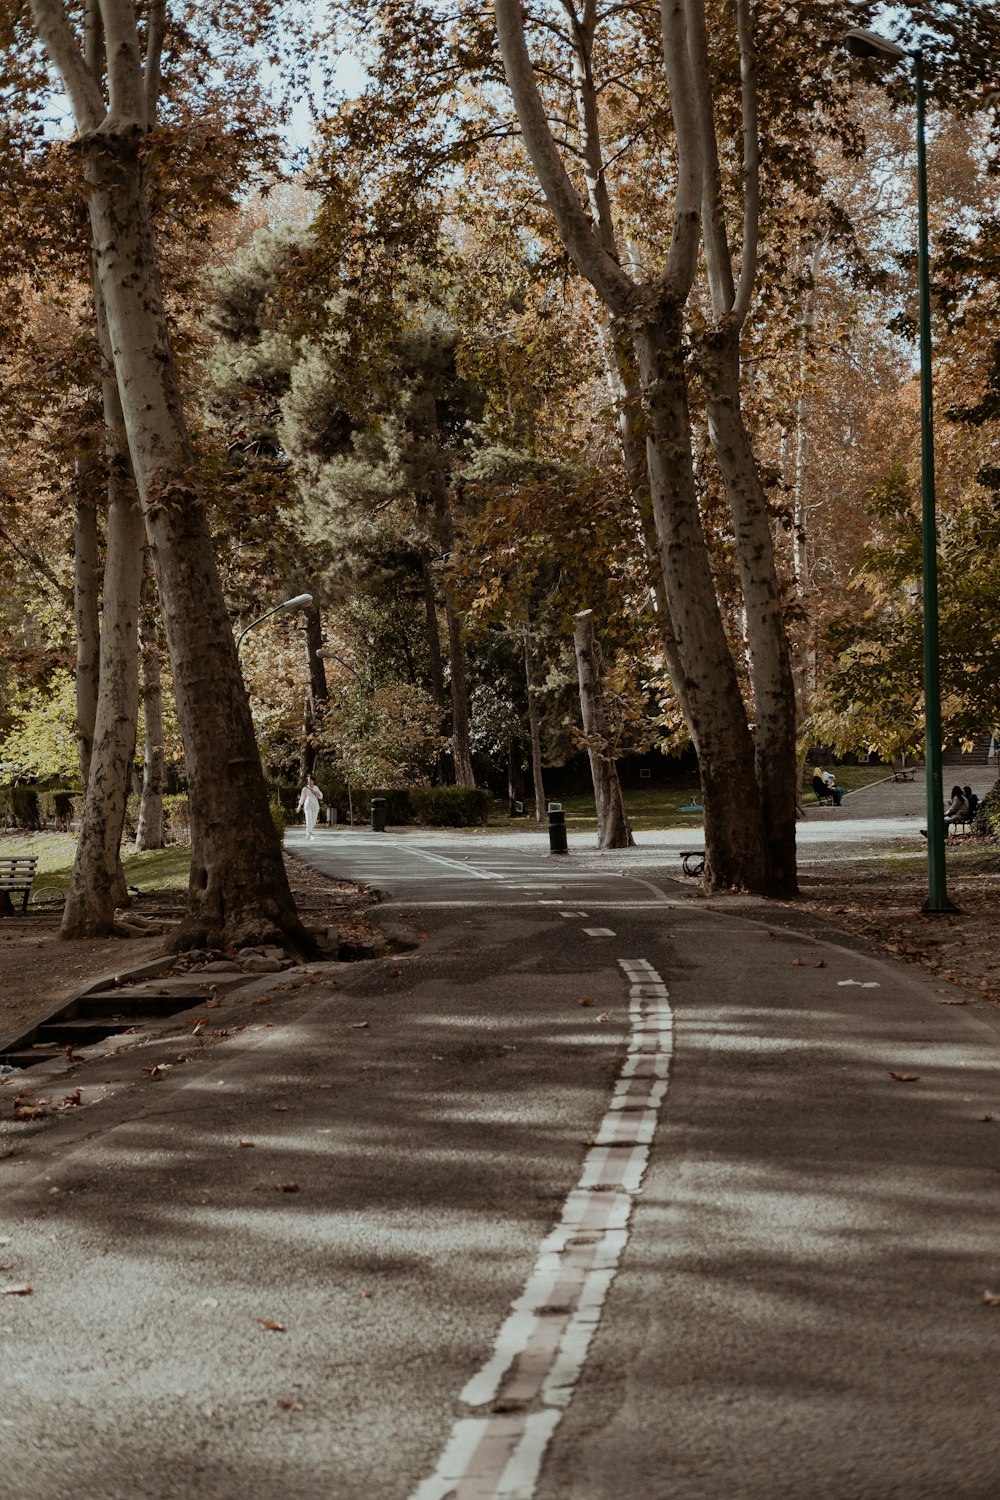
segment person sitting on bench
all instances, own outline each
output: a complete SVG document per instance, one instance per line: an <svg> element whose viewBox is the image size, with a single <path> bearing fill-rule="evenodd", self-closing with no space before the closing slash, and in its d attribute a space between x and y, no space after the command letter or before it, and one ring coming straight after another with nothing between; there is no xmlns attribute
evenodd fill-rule
<svg viewBox="0 0 1000 1500"><path fill-rule="evenodd" d="M812 780L812 786L818 800L823 801L831 798L834 805L839 807L843 801L844 789L838 786L833 775L816 766Z"/></svg>
<svg viewBox="0 0 1000 1500"><path fill-rule="evenodd" d="M961 787L955 784L951 791L951 801L945 812L944 824L946 835L955 824L967 824L971 818L971 814L968 802Z"/></svg>
<svg viewBox="0 0 1000 1500"><path fill-rule="evenodd" d="M960 786L954 785L951 791L951 801L945 810L944 821L944 830L946 837L956 824L968 824L972 820L968 802ZM927 830L922 828L920 832L923 837L927 838Z"/></svg>

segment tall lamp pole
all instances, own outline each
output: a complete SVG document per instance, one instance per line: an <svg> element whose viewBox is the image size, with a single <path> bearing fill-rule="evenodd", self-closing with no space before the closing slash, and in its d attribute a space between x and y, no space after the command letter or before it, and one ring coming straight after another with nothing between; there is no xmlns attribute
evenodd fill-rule
<svg viewBox="0 0 1000 1500"><path fill-rule="evenodd" d="M929 914L956 910L947 895L943 804L938 604L936 504L934 451L931 320L923 55L921 49L907 50L877 33L854 28L846 33L843 44L852 56L897 62L907 57L913 60L916 104L920 382L921 398L921 454L925 764L928 868L928 893L922 909Z"/></svg>
<svg viewBox="0 0 1000 1500"><path fill-rule="evenodd" d="M252 621L240 631L236 638L236 649L238 654L241 643L248 632L255 628L276 613L307 607L313 603L313 596L305 593L284 601L258 618Z"/></svg>

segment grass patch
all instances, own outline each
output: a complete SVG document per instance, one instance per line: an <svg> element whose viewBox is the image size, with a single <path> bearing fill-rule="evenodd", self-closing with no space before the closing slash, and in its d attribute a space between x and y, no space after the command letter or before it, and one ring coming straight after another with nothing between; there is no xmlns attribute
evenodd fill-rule
<svg viewBox="0 0 1000 1500"><path fill-rule="evenodd" d="M626 812L633 831L648 831L698 825L702 816L701 811L683 812L683 808L702 800L697 781L693 777L688 785L673 784L669 787L623 791ZM563 809L568 832L582 833L595 832L597 827L595 801L592 793L550 799L559 802ZM490 819L490 831L517 831L547 826L547 818L543 818L541 825L536 824L534 816L534 801L525 802L525 815L514 819L495 812Z"/></svg>
<svg viewBox="0 0 1000 1500"><path fill-rule="evenodd" d="M37 893L45 885L50 896L68 890L76 848L76 838L73 834L49 832L11 832L0 834L0 852L11 855L18 854L35 855L38 861L34 889ZM165 849L126 853L123 857L126 882L142 891L186 890L190 871L190 847L183 845L172 845Z"/></svg>
<svg viewBox="0 0 1000 1500"><path fill-rule="evenodd" d="M180 889L186 891L189 879L191 858L190 846L177 844L161 850L148 850L124 856L123 863L128 884L136 886L143 892Z"/></svg>
<svg viewBox="0 0 1000 1500"><path fill-rule="evenodd" d="M701 826L703 815L701 809L688 811L692 804L702 802L699 782L693 777L666 787L623 789L626 812L633 832L648 832ZM561 804L566 814L566 824L568 832L587 833L596 832L596 809L592 793L561 798ZM884 767L866 766L844 766L834 768L838 783L848 792L886 779L892 773ZM526 816L514 819L495 813L489 821L492 831L516 831L535 826L533 802L525 802ZM806 806L817 804L809 784L811 770L803 800Z"/></svg>

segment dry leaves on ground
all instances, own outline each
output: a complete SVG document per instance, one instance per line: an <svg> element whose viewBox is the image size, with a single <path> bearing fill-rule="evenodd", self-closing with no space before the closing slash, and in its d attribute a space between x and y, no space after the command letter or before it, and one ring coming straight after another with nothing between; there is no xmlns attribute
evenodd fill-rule
<svg viewBox="0 0 1000 1500"><path fill-rule="evenodd" d="M959 910L956 914L925 914L920 910L926 894L926 875L862 861L838 863L835 871L803 873L801 884L803 898L795 907L816 913L832 926L875 943L892 956L920 968L927 975L973 994L949 997L944 1003L964 1004L971 997L1000 1005L1000 946L997 942L997 909L1000 898L1000 848L995 855L996 868L949 872L949 894ZM980 865L990 866L994 858L989 848L979 853Z"/></svg>

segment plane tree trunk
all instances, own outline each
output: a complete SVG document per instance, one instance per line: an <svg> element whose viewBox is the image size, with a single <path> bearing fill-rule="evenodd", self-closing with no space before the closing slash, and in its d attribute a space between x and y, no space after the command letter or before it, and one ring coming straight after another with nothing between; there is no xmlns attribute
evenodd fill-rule
<svg viewBox="0 0 1000 1500"><path fill-rule="evenodd" d="M631 847L634 843L627 819L617 770L611 750L605 710L600 657L591 610L575 615L574 638L582 718L595 795L598 827L598 844L601 849Z"/></svg>
<svg viewBox="0 0 1000 1500"><path fill-rule="evenodd" d="M35 29L64 84L75 118L86 185L97 280L106 308L115 375L159 593L187 766L192 845L189 911L176 936L176 946L240 944L268 939L309 947L288 887L279 839L270 817L263 773L211 541L203 495L185 421L167 329L143 164L143 148L154 117L164 31L163 3L152 4L145 59L140 48L135 6L122 0L101 0L104 46L87 55L64 0L30 0Z"/></svg>
<svg viewBox="0 0 1000 1500"><path fill-rule="evenodd" d="M112 932L116 906L123 904L126 896L120 849L136 729L138 701L138 612L142 573L143 522L134 489L117 463L112 461L101 636L100 680L92 757L73 869L59 934L64 939L107 936Z"/></svg>
<svg viewBox="0 0 1000 1500"><path fill-rule="evenodd" d="M739 387L739 328L727 327L704 341L703 354L709 433L732 511L745 613L755 717L755 755L769 865L768 884L774 895L796 893L795 832L798 776L796 694L780 585L776 568L766 496L743 417Z"/></svg>
<svg viewBox="0 0 1000 1500"><path fill-rule="evenodd" d="M592 0L572 9L566 34L572 52L577 131L570 171L553 132L525 35L526 13L518 0L494 0L498 40L524 143L565 248L602 301L623 378L634 355L645 445L649 499L636 497L648 550L655 544L665 603L664 644L669 668L699 759L705 804L706 882L711 887L736 886L766 893L794 886L794 823L780 826L787 845L779 851L766 825L770 807L757 777L758 759L712 575L694 478L688 398L684 316L698 266L703 227L713 309L745 318L754 283L759 202L752 8L748 0L735 0L734 16L743 83L744 227L739 288L734 287L728 252L709 72L704 0L660 5L663 71L673 125L675 162L672 239L661 271L646 281L628 272L617 241L607 170L609 155L601 143L595 36L608 15ZM753 571L761 561L751 549L741 563ZM780 767L767 778L781 780Z"/></svg>
<svg viewBox="0 0 1000 1500"><path fill-rule="evenodd" d="M160 644L152 598L143 601L140 615L139 638L141 673L141 698L144 733L144 754L142 787L135 842L137 851L164 848L164 816L163 797L165 778ZM147 573L144 582L144 592L152 596L152 575Z"/></svg>
<svg viewBox="0 0 1000 1500"><path fill-rule="evenodd" d="M95 729L99 678L100 640L100 553L96 504L82 484L74 502L74 614L76 634L76 672L77 742L81 784L85 792L89 776ZM78 470L78 480L84 477Z"/></svg>
<svg viewBox="0 0 1000 1500"><path fill-rule="evenodd" d="M107 461L108 512L97 702L84 806L71 879L59 934L64 939L107 936L112 932L116 907L125 903L127 895L121 860L121 842L136 734L138 699L138 619L143 567L143 523L130 466L123 415L110 354L110 337L102 294L95 277L93 288L96 329L102 369L101 387Z"/></svg>
<svg viewBox="0 0 1000 1500"><path fill-rule="evenodd" d="M546 807L543 774L540 721L535 693L534 659L530 624L526 622L523 637L523 648L533 784L536 823L542 823Z"/></svg>

